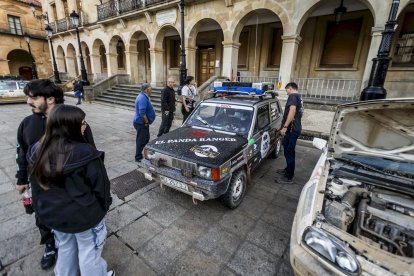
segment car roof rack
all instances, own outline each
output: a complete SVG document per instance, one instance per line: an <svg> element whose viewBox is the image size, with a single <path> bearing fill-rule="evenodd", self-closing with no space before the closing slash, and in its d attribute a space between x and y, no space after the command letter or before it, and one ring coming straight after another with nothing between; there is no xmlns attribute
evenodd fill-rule
<svg viewBox="0 0 414 276"><path fill-rule="evenodd" d="M262 82L258 83L246 82L236 82L226 81L224 82L214 82L213 90L212 88L208 93L213 93L213 97L220 96L240 96L257 97L261 100L269 97L274 98L279 95L274 89L274 84L270 82Z"/></svg>
<svg viewBox="0 0 414 276"><path fill-rule="evenodd" d="M0 75L0 80L24 80L21 76L13 75Z"/></svg>

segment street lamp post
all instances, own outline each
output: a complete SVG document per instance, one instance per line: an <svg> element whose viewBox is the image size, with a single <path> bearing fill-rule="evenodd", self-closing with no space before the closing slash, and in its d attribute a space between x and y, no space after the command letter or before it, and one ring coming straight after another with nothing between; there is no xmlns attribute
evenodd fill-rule
<svg viewBox="0 0 414 276"><path fill-rule="evenodd" d="M400 0L392 0L392 4L387 23L386 23L381 42L378 52L377 57L373 59L373 63L369 80L368 85L362 92L360 97L360 101L379 99L386 99L386 89L383 87L391 58L389 56L391 45L393 40L393 36L395 32L396 18L397 13Z"/></svg>
<svg viewBox="0 0 414 276"><path fill-rule="evenodd" d="M181 89L185 84L185 81L187 76L186 59L185 49L184 30L184 9L185 7L184 0L180 0L181 23L181 44L180 63L180 70L179 68L180 74L180 85Z"/></svg>
<svg viewBox="0 0 414 276"><path fill-rule="evenodd" d="M79 15L73 10L71 14L70 13L70 17L72 21L72 25L75 27L76 31L79 49L80 55L81 70L82 82L84 86L86 86L90 84L87 77L87 73L85 67L81 45L78 27L79 25Z"/></svg>
<svg viewBox="0 0 414 276"><path fill-rule="evenodd" d="M47 35L49 39L51 50L52 54L53 68L55 83L61 83L61 82L60 78L56 61L54 52L52 40L51 38L53 34L53 31L49 24L47 25L45 29L47 33Z"/></svg>
<svg viewBox="0 0 414 276"><path fill-rule="evenodd" d="M24 35L25 39L27 43L30 56L32 60L31 68L32 70L32 79L38 79L38 77L35 62L34 58L31 52L30 43L30 35L26 32Z"/></svg>

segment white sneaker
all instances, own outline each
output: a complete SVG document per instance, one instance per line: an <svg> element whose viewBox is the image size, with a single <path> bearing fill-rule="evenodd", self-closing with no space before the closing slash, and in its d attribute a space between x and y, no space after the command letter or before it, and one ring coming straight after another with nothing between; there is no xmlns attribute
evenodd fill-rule
<svg viewBox="0 0 414 276"><path fill-rule="evenodd" d="M113 270L111 270L107 272L107 276L115 276L115 271Z"/></svg>

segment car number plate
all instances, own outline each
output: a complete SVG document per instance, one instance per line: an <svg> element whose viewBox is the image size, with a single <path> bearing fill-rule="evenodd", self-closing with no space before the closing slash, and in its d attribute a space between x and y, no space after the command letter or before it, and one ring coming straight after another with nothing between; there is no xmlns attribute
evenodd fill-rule
<svg viewBox="0 0 414 276"><path fill-rule="evenodd" d="M188 186L184 183L181 182L164 176L160 176L160 179L161 183L171 187L186 191L188 191Z"/></svg>

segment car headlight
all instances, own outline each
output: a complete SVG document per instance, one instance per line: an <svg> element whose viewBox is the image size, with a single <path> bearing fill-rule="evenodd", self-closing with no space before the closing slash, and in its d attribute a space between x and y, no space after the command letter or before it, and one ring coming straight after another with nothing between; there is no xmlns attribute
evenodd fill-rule
<svg viewBox="0 0 414 276"><path fill-rule="evenodd" d="M206 167L202 166L198 166L198 175L201 177L209 179L211 178L211 168Z"/></svg>
<svg viewBox="0 0 414 276"><path fill-rule="evenodd" d="M308 227L304 232L303 237L303 243L310 249L326 260L332 265L345 273L352 275L357 274L360 268L359 264L353 252L348 248L343 245L341 241L334 237L318 229L312 227Z"/></svg>

